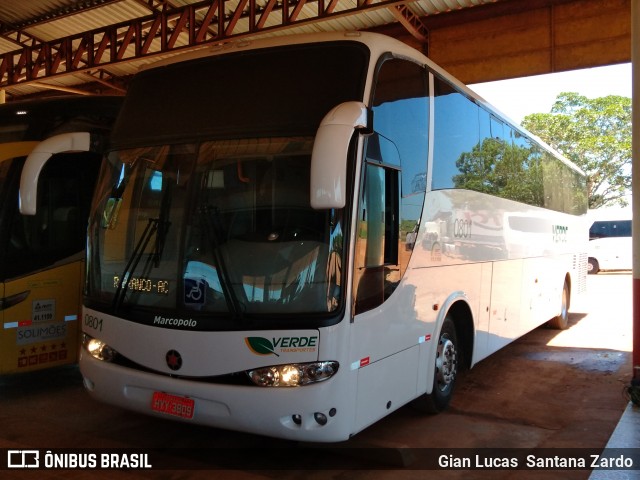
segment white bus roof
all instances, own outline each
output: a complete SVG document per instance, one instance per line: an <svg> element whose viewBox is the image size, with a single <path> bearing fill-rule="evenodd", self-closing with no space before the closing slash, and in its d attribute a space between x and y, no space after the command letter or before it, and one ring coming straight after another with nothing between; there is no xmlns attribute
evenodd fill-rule
<svg viewBox="0 0 640 480"><path fill-rule="evenodd" d="M522 127L479 95L439 66L422 53L397 39L377 33L369 32L349 31L351 32L326 32L310 34L296 34L257 39L245 39L216 44L183 54L164 59L144 67L139 71L145 71L170 65L180 62L244 51L248 51L281 46L347 40L361 43L367 46L375 59L384 53L391 52L396 56L408 58L423 64L452 84L463 93L474 100L480 105L524 134L536 140L544 148L556 156L573 169L583 175L586 175L579 167L547 144L543 140ZM376 67L375 61L369 67L371 71ZM369 95L369 84L365 93L365 98Z"/></svg>

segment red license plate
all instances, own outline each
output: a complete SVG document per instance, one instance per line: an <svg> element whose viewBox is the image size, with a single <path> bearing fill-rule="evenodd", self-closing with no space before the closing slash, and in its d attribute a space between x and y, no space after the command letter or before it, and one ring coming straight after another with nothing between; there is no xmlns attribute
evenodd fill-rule
<svg viewBox="0 0 640 480"><path fill-rule="evenodd" d="M194 418L194 399L186 397L178 396L156 391L153 395L151 407L153 411L188 419Z"/></svg>

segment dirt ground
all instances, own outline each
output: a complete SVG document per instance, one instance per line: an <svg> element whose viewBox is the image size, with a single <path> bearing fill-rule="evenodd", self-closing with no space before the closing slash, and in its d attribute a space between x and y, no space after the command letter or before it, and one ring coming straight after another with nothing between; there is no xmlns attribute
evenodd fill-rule
<svg viewBox="0 0 640 480"><path fill-rule="evenodd" d="M417 470L416 456L431 454L431 449L540 448L584 448L603 449L628 403L623 391L631 379L632 321L632 279L629 273L610 273L588 277L588 296L572 305L571 326L565 331L538 328L463 374L449 410L437 416L425 416L407 405L343 444L328 446L308 446L251 435L190 425L139 415L95 402L85 394L77 368L70 368L20 377L0 377L0 455L6 455L4 449L105 449L167 449L163 455L163 465L180 464L180 470L119 471L56 470L31 472L20 470L0 470L0 478L64 478L68 479L123 478L184 479L207 478L253 479L257 478L314 479L506 479L588 479L590 470L538 471L508 470ZM262 467L255 461L265 449L280 460L283 469L273 470L273 457ZM238 455L233 470L214 469L224 461L224 455ZM346 461L334 462L338 456Z"/></svg>

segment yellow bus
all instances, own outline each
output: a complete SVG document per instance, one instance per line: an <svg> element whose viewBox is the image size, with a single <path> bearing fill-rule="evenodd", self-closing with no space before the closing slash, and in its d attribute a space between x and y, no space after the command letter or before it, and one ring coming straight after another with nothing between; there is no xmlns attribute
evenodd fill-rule
<svg viewBox="0 0 640 480"><path fill-rule="evenodd" d="M80 314L87 218L102 155L103 142L119 109L121 98L92 96L78 97L65 96L0 104L0 320L0 374L12 374L76 363L79 335L78 318ZM23 215L19 199L21 179L25 182L36 182L37 192L30 201L31 212ZM59 141L76 135L81 132L91 140L86 146ZM30 158L36 158L39 168L35 174L24 166Z"/></svg>

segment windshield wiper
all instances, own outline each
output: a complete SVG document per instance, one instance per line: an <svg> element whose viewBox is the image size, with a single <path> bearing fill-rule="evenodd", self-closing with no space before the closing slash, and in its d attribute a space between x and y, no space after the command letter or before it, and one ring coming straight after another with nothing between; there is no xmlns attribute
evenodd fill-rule
<svg viewBox="0 0 640 480"><path fill-rule="evenodd" d="M115 312L122 304L127 293L129 278L136 269L144 252L152 237L156 234L160 220L157 218L149 218L143 233L135 247L133 252L126 265L113 298L112 307Z"/></svg>
<svg viewBox="0 0 640 480"><path fill-rule="evenodd" d="M149 218L146 226L125 268L113 299L112 306L114 312L121 306L125 299L128 288L128 282L133 273L137 268L143 254L152 238L155 236L155 240L154 249L147 261L143 270L143 276L148 273L152 265L158 269L161 257L164 247L167 233L171 223L168 219L170 207L172 190L171 183L167 183L162 196L158 218Z"/></svg>
<svg viewBox="0 0 640 480"><path fill-rule="evenodd" d="M221 230L218 209L205 204L201 210L202 217L204 217L204 223L213 243L213 253L217 266L218 277L229 311L233 314L235 318L242 319L242 308L239 300L233 288L230 276L220 250L221 244L218 231Z"/></svg>
<svg viewBox="0 0 640 480"><path fill-rule="evenodd" d="M160 258L163 251L168 230L171 223L168 219L169 215L170 207L172 196L172 183L168 182L162 196L157 227L156 239L153 257L155 268L159 267Z"/></svg>

